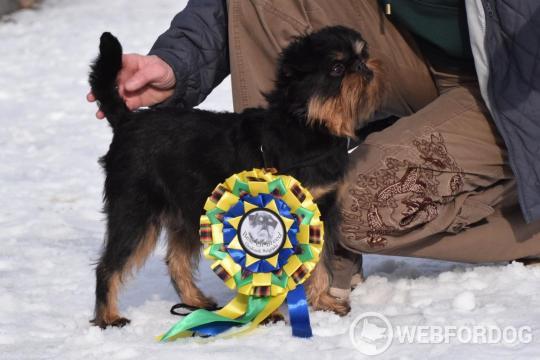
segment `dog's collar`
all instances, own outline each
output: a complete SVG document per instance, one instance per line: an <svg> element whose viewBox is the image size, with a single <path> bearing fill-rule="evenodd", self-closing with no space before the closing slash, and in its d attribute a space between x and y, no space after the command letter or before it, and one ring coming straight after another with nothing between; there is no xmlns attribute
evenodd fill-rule
<svg viewBox="0 0 540 360"><path fill-rule="evenodd" d="M335 150L327 152L305 159L305 160L287 167L278 169L279 172L283 174L289 173L291 170L301 168L307 167L318 163L323 160L338 153L343 151L343 147L336 147ZM276 168L268 162L263 145L261 144L259 148L260 150L263 162L264 168ZM347 142L345 148L346 153L350 153L354 151L358 145L353 143L354 148L350 150L351 143L351 139L347 137Z"/></svg>
<svg viewBox="0 0 540 360"><path fill-rule="evenodd" d="M358 139L355 139L347 138L347 152L350 154L356 150L360 144L362 142Z"/></svg>

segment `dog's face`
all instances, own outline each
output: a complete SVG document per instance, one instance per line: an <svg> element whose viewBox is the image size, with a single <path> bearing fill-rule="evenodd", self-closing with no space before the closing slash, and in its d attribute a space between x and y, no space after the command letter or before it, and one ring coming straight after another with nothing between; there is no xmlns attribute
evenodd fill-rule
<svg viewBox="0 0 540 360"><path fill-rule="evenodd" d="M262 213L255 214L249 215L250 235L253 240L257 240L262 242L266 242L270 240L274 237L274 233L277 226L278 222L274 219L270 215Z"/></svg>
<svg viewBox="0 0 540 360"><path fill-rule="evenodd" d="M290 111L304 119L310 125L322 125L333 135L354 137L354 131L370 118L381 102L383 94L383 76L380 62L369 58L368 45L357 31L340 26L326 28L303 37L296 38L281 54L276 83L276 89ZM273 100L269 95L269 101Z"/></svg>

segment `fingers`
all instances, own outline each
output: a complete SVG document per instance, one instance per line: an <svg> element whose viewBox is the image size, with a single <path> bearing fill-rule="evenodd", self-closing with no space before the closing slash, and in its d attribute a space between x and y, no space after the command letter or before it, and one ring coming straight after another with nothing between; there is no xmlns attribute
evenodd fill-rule
<svg viewBox="0 0 540 360"><path fill-rule="evenodd" d="M95 96L91 91L87 94L86 98L88 102L95 102L96 100ZM100 110L98 110L95 115L97 119L99 119L101 120L105 118L105 114Z"/></svg>
<svg viewBox="0 0 540 360"><path fill-rule="evenodd" d="M133 110L137 109L141 107L150 105L152 104L143 104L143 102L141 98L141 96L131 96L124 99L127 107L129 108L127 109Z"/></svg>
<svg viewBox="0 0 540 360"><path fill-rule="evenodd" d="M155 62L154 66L157 70L156 72L159 76L155 85L159 88L163 90L168 90L174 88L176 84L176 79L173 70L170 65L163 60L157 56L153 56L153 61Z"/></svg>
<svg viewBox="0 0 540 360"><path fill-rule="evenodd" d="M150 82L150 80L147 75L147 70L144 65L144 59L145 57L138 54L124 54L122 57L122 69L118 78L119 87L122 93L126 91L131 92L136 91L142 88Z"/></svg>
<svg viewBox="0 0 540 360"><path fill-rule="evenodd" d="M122 97L126 97L125 90L125 82L135 74L139 69L139 61L142 57L137 54L123 54L122 59L122 68L119 74L118 79L119 91ZM142 105L138 97L130 100L125 99L128 107L132 110L141 107ZM94 94L90 91L87 95L86 98L88 102L94 102L97 100ZM97 119L105 119L105 114L100 110L98 110L95 115Z"/></svg>
<svg viewBox="0 0 540 360"><path fill-rule="evenodd" d="M139 61L142 56L138 54L123 54L122 57L122 68L137 68L139 63Z"/></svg>
<svg viewBox="0 0 540 360"><path fill-rule="evenodd" d="M125 88L125 84L135 73L139 71L139 62L138 60L140 56L137 54L124 54L122 58L122 68L119 73L117 79L118 89L122 97L125 97L126 90Z"/></svg>
<svg viewBox="0 0 540 360"><path fill-rule="evenodd" d="M147 56L138 58L141 62L137 66L136 71L133 71L129 78L125 73L126 79L124 86L124 90L130 92L138 91L149 85L159 89L166 90L173 88L176 82L173 70L169 65L157 56Z"/></svg>
<svg viewBox="0 0 540 360"><path fill-rule="evenodd" d="M125 82L124 87L125 91L134 92L141 89L151 82L153 81L152 74L148 74L150 73L144 69L137 72Z"/></svg>
<svg viewBox="0 0 540 360"><path fill-rule="evenodd" d="M137 109L141 107L154 105L163 101L170 97L174 92L174 88L176 81L174 73L171 67L165 62L157 56L144 56L137 54L124 54L122 57L122 68L119 73L117 78L118 90L125 102L127 107L131 110ZM94 102L97 100L94 94L90 91L86 97L87 101ZM95 116L99 119L105 118L104 112L98 110Z"/></svg>
<svg viewBox="0 0 540 360"><path fill-rule="evenodd" d="M87 101L90 102L95 102L96 100L95 95L91 92L89 92L86 97ZM97 119L99 119L101 120L105 118L105 114L100 110L98 110L95 115Z"/></svg>

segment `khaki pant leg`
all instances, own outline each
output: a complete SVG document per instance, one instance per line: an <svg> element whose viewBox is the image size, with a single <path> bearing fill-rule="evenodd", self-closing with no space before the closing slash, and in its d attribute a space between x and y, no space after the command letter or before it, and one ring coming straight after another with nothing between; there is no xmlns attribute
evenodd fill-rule
<svg viewBox="0 0 540 360"><path fill-rule="evenodd" d="M437 91L428 68L412 39L404 31L399 31L382 13L376 0L228 0L230 64L232 79L234 110L240 111L247 107L264 106L265 102L262 93L272 89L277 57L282 49L296 36L302 35L329 25L344 25L360 31L368 43L372 57L380 59L384 64L388 77L388 97L381 110L384 113L403 116L413 113L433 100L437 95Z"/></svg>
<svg viewBox="0 0 540 360"><path fill-rule="evenodd" d="M475 225L462 232L455 234L445 232L428 237L406 247L386 252L382 250L382 254L458 261L476 263L502 261L507 261L534 256L540 256L540 220L530 224L525 223L521 210L518 205L511 207L497 208L494 213Z"/></svg>
<svg viewBox="0 0 540 360"><path fill-rule="evenodd" d="M401 119L392 126L367 138L352 155L352 165L339 192L339 198L343 219L340 229L342 246L353 251L412 256L425 256L433 258L458 261L490 261L507 260L528 255L540 254L540 241L529 240L539 225L534 224L519 235L509 221L515 221L520 215L501 210L515 201L515 183L508 165L505 147L489 117L475 86L466 87L460 86L449 90L416 114ZM469 245L460 249L456 244ZM515 224L525 224L522 219Z"/></svg>
<svg viewBox="0 0 540 360"><path fill-rule="evenodd" d="M330 265L332 277L332 287L342 289L350 289L352 276L358 273L362 274L362 256L345 249L338 245L334 252L330 258Z"/></svg>

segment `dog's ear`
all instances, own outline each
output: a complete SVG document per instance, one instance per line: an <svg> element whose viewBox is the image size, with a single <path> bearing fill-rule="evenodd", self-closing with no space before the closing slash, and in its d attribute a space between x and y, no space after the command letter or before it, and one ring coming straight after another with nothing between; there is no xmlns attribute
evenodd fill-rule
<svg viewBox="0 0 540 360"><path fill-rule="evenodd" d="M256 214L252 214L248 216L249 224L252 225L256 223Z"/></svg>
<svg viewBox="0 0 540 360"><path fill-rule="evenodd" d="M281 73L284 77L289 78L301 76L306 73L313 72L313 65L310 61L306 61L306 59L314 59L316 56L313 52L312 40L308 37L303 37L299 36L294 38L287 48L281 53L281 65L280 67Z"/></svg>
<svg viewBox="0 0 540 360"><path fill-rule="evenodd" d="M302 78L305 74L312 73L313 73L313 69L307 64L284 64L281 69L281 75L288 79L295 78Z"/></svg>

